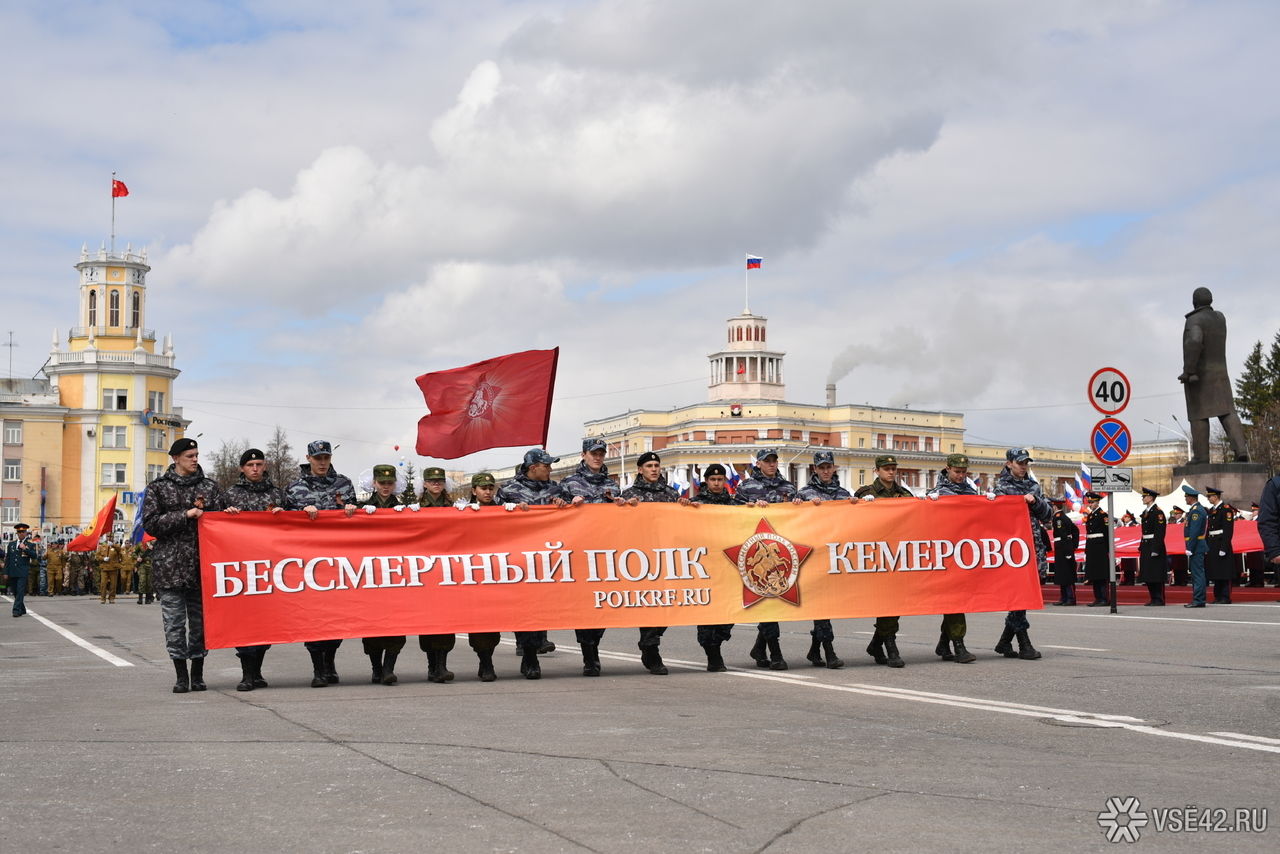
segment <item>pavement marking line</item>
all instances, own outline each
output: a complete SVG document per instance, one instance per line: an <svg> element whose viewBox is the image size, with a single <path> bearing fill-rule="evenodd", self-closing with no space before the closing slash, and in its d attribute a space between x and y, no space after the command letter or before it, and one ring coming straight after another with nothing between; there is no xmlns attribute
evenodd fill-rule
<svg viewBox="0 0 1280 854"><path fill-rule="evenodd" d="M1036 616L1056 616L1080 618L1130 619L1139 620L1170 621L1183 623L1190 622L1196 622L1232 625L1250 625L1280 627L1280 621L1270 621L1223 620L1185 617L1184 618L1118 614L1099 614L1077 613L1068 614L1057 611L1039 611Z"/></svg>
<svg viewBox="0 0 1280 854"><path fill-rule="evenodd" d="M94 645L68 630L47 619L33 611L28 611L26 615L47 626L73 643L83 648L117 667L134 667L133 663L120 658L109 652ZM13 601L8 597L0 597L8 601Z"/></svg>
<svg viewBox="0 0 1280 854"><path fill-rule="evenodd" d="M816 681L815 677L776 671L762 671L730 667L724 675L763 680L873 697L963 708L1105 728L1124 729L1137 733L1270 753L1280 754L1280 740L1274 744L1260 737L1218 733L1206 735L1179 732L1146 725L1142 719L1132 717L1054 708L906 689L857 683L847 685ZM686 669L703 669L705 664L682 660L664 659L665 664ZM601 651L600 656L629 661L639 661L639 655ZM557 645L567 651L579 651L578 647Z"/></svg>
<svg viewBox="0 0 1280 854"><path fill-rule="evenodd" d="M1040 644L1040 645L1044 648L1081 651L1097 651L1101 652L1110 650L1106 649L1059 645Z"/></svg>
<svg viewBox="0 0 1280 854"><path fill-rule="evenodd" d="M1210 735L1222 737L1246 740L1266 744L1280 745L1280 739L1264 737L1232 732L1211 732Z"/></svg>

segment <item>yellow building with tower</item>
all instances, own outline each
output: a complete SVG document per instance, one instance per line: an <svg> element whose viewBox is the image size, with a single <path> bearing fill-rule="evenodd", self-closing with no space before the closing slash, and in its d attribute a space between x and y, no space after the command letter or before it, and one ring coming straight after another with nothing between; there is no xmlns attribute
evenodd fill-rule
<svg viewBox="0 0 1280 854"><path fill-rule="evenodd" d="M119 255L103 247L93 254L83 247L76 268L79 278L79 307L77 321L63 340L55 329L49 357L43 369L61 411L61 434L54 460L45 460L46 471L56 471L54 489L46 488L44 513L47 526L81 526L88 523L113 494L117 496L117 523L131 517L140 490L169 466L167 451L173 440L182 435L188 423L174 402L173 383L178 375L171 337L166 336L159 350L155 333L145 325L149 266L145 249L135 253L130 245ZM39 519L25 506L19 514L33 526ZM52 455L56 450L44 447L41 454ZM11 412L5 407L5 424L9 424Z"/></svg>

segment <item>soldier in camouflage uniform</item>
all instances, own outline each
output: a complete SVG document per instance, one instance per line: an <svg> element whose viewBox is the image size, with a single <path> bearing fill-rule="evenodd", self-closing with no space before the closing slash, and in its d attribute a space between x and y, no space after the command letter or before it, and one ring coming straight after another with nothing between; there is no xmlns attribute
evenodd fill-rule
<svg viewBox="0 0 1280 854"><path fill-rule="evenodd" d="M1044 495L1040 485L1030 472L1031 457L1025 448L1011 448L1006 451L1006 465L996 479L993 490L996 495L1021 495L1027 503L1036 554L1038 577L1047 577L1048 565L1046 550L1047 537L1045 531L1053 515L1052 505ZM1007 612L1003 633L994 650L1006 657L1034 660L1041 658L1041 653L1033 647L1029 638L1029 624L1025 610ZM1013 652L1012 641L1016 636L1019 652Z"/></svg>
<svg viewBox="0 0 1280 854"><path fill-rule="evenodd" d="M101 604L115 603L117 583L119 579L120 565L119 547L111 542L107 537L103 536L94 554L98 564L99 573L98 578L98 586Z"/></svg>
<svg viewBox="0 0 1280 854"><path fill-rule="evenodd" d="M493 655L500 641L500 632L472 632L468 634L468 644L476 654L479 662L477 674L481 682L492 682L497 679L493 663ZM496 496L497 488L496 481L490 472L482 472L473 476L471 482L471 494L469 502L459 502L457 506L459 510L465 510L472 507L497 506Z"/></svg>
<svg viewBox="0 0 1280 854"><path fill-rule="evenodd" d="M240 474L236 483L226 490L226 512L233 515L242 512L269 512L275 514L283 511L286 501L284 491L267 478L265 456L259 448L249 448L240 456ZM242 679L235 689L242 692L269 687L262 675L262 666L265 655L271 645L254 645L235 648L241 663Z"/></svg>
<svg viewBox="0 0 1280 854"><path fill-rule="evenodd" d="M931 500L936 500L943 496L981 494L972 480L967 477L969 461L966 455L954 452L946 457L946 466L939 472L936 484L926 495ZM944 660L960 663L972 663L977 658L965 648L964 639L968 627L964 613L943 614L940 639L934 651Z"/></svg>
<svg viewBox="0 0 1280 854"><path fill-rule="evenodd" d="M406 642L406 635L362 638L362 648L371 661L371 683L391 686L399 682L393 667ZM378 464L372 468L372 493L360 505L368 514L381 509L391 509L398 510L402 508L397 493L402 490L402 484L398 482L396 466L388 464Z"/></svg>
<svg viewBox="0 0 1280 854"><path fill-rule="evenodd" d="M143 528L156 539L153 561L153 573L160 600L167 649L178 677L172 692L204 691L203 666L205 655L197 520L204 512L223 510L224 496L214 481L205 477L198 461L198 446L195 440L185 437L175 441L168 452L174 461L161 476L147 486L143 506Z"/></svg>
<svg viewBox="0 0 1280 854"><path fill-rule="evenodd" d="M855 500L868 501L916 497L909 489L897 482L898 465L895 456L886 454L875 457L875 479L869 484L861 486L854 494ZM899 629L900 616L876 617L873 636L866 650L876 663L894 668L903 668L905 664L900 655L895 640Z"/></svg>
<svg viewBox="0 0 1280 854"><path fill-rule="evenodd" d="M778 474L779 463L777 449L763 448L756 452L756 464L748 468L748 476L739 486L735 495L745 503L765 508L768 504L789 502L799 494L793 483ZM762 622L757 625L757 639L749 653L758 667L779 670L789 669L780 647L780 631L778 622Z"/></svg>
<svg viewBox="0 0 1280 854"><path fill-rule="evenodd" d="M427 679L431 682L442 684L453 680L456 676L447 667L447 657L456 645L456 636L452 634L419 635L418 643L421 650L427 655L428 661ZM453 502L446 489L446 475L441 467L430 467L424 470L423 477L424 487L418 504L422 509L440 508L453 508Z"/></svg>
<svg viewBox="0 0 1280 854"><path fill-rule="evenodd" d="M840 485L837 475L833 451L816 451L813 460L814 472L808 484L799 491L793 503L811 503L816 506L825 501L852 501L852 494ZM806 657L813 666L837 669L843 667L843 661L833 652L834 632L830 619L814 620L811 632L812 641Z"/></svg>
<svg viewBox="0 0 1280 854"><path fill-rule="evenodd" d="M51 543L46 555L47 577L47 592L49 596L61 595L63 591L64 575L66 568L66 553L61 540L56 540Z"/></svg>
<svg viewBox="0 0 1280 854"><path fill-rule="evenodd" d="M572 505L612 503L621 490L610 476L604 462L607 446L601 438L589 438L582 441L582 460L575 471L559 483ZM597 649L605 632L603 628L575 630L575 636L581 650L583 661L583 676L596 677L602 672Z"/></svg>
<svg viewBox="0 0 1280 854"><path fill-rule="evenodd" d="M550 505L562 508L568 506L568 496L558 483L550 479L550 466L559 460L540 448L532 448L526 452L514 478L499 488L496 499L499 504L511 504L525 511L530 506ZM539 631L516 631L516 645L522 657L520 668L522 675L529 679L539 679L541 675L537 655L549 646L554 649L547 639L547 632Z"/></svg>
<svg viewBox="0 0 1280 854"><path fill-rule="evenodd" d="M637 475L633 485L620 494L619 504L636 507L639 503L679 503L686 506L690 504L689 498L681 497L662 475L659 455L649 450L639 456L637 462ZM641 627L638 645L641 652L642 665L653 675L667 675L668 671L660 655L660 644L667 627Z"/></svg>
<svg viewBox="0 0 1280 854"><path fill-rule="evenodd" d="M137 551L137 562L139 578L140 604L152 604L154 600L154 590L152 580L152 565L154 540L147 540L139 544Z"/></svg>
<svg viewBox="0 0 1280 854"><path fill-rule="evenodd" d="M289 510L303 510L313 522L321 510L343 510L349 517L357 511L355 490L351 480L332 469L332 447L328 441L316 440L307 445L307 463L301 465L301 476L285 488L285 508ZM336 671L336 653L342 642L342 638L304 642L313 663L313 678L310 684L314 688L339 683L339 677Z"/></svg>
<svg viewBox="0 0 1280 854"><path fill-rule="evenodd" d="M723 506L740 506L744 503L727 489L726 470L722 464L710 464L703 472L703 482L696 496L691 500L694 506L703 504ZM705 624L696 626L698 644L703 648L707 658L707 671L712 672L725 672L726 668L720 646L731 639L731 632L734 624Z"/></svg>

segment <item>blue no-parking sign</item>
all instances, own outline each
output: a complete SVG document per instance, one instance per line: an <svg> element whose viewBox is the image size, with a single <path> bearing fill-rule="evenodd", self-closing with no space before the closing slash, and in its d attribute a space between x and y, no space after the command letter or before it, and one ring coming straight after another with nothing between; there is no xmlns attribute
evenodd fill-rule
<svg viewBox="0 0 1280 854"><path fill-rule="evenodd" d="M1105 418L1097 423L1093 429L1090 443L1093 454L1101 462L1110 466L1115 466L1125 462L1132 449L1132 437L1128 427L1116 418Z"/></svg>

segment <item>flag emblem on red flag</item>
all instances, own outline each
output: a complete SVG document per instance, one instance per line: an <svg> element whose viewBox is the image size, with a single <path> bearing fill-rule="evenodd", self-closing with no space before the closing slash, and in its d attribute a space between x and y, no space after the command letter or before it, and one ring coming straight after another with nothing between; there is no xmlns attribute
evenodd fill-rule
<svg viewBox="0 0 1280 854"><path fill-rule="evenodd" d="M762 265L762 258L754 256L747 256L746 261L746 266L748 270L753 269L760 269Z"/></svg>
<svg viewBox="0 0 1280 854"><path fill-rule="evenodd" d="M524 445L545 445L558 358L558 347L550 350L534 350L497 357L463 367L424 374L416 379L430 413L419 420L416 450L419 455L445 459L453 459L490 448Z"/></svg>
<svg viewBox="0 0 1280 854"><path fill-rule="evenodd" d="M112 198L125 197L129 195L129 191L124 182L113 178L112 183Z"/></svg>
<svg viewBox="0 0 1280 854"><path fill-rule="evenodd" d="M74 538L66 545L65 550L78 552L85 551L91 551L97 548L101 535L111 531L117 499L117 495L113 495L98 513L95 521Z"/></svg>

